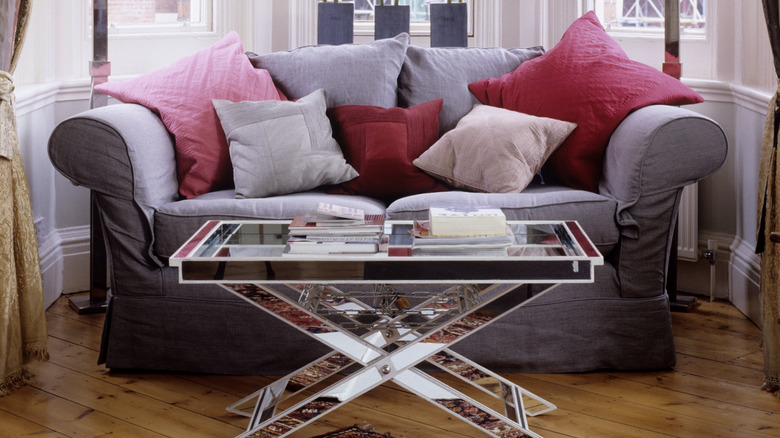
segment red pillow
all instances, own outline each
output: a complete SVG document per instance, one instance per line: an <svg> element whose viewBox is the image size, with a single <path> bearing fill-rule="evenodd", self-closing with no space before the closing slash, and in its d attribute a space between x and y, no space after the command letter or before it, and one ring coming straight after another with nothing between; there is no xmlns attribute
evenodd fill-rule
<svg viewBox="0 0 780 438"><path fill-rule="evenodd" d="M545 166L561 181L573 187L597 192L605 148L614 129L632 111L651 104L679 105L703 102L702 97L679 81L649 66L629 59L614 39L607 34L592 10L573 23L556 46L544 55L523 63L514 71L499 78L482 80L469 85L469 89L483 103L529 114L572 122L579 126L553 154Z"/></svg>
<svg viewBox="0 0 780 438"><path fill-rule="evenodd" d="M444 99L438 99L408 108L385 108L361 105L351 105L329 108L328 113L333 126L334 137L340 145L348 163L356 169L360 176L333 189L329 193L362 195L386 199L395 199L412 194L449 190L446 186L419 169L411 163L438 140L438 120Z"/></svg>
<svg viewBox="0 0 780 438"><path fill-rule="evenodd" d="M227 141L212 104L212 98L237 102L241 101L278 100L283 97L277 90L269 73L265 70L254 68L245 54L239 35L235 32L231 32L217 43L194 54L180 59L169 66L140 76L127 81L106 83L96 86L96 90L109 95L123 102L140 104L159 114L167 129L174 135L175 141L179 193L187 199L212 191L233 187L232 168Z"/></svg>

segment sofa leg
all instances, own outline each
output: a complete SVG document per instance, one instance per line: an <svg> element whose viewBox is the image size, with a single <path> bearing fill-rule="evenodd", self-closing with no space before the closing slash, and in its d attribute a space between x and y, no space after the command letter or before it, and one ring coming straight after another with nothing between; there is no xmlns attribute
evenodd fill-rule
<svg viewBox="0 0 780 438"><path fill-rule="evenodd" d="M670 307L671 311L682 312L690 312L697 305L697 301L696 297L690 296L679 297L677 293L677 251L678 241L677 234L678 230L676 224L673 233L669 256L669 265L667 271L667 293L669 297Z"/></svg>
<svg viewBox="0 0 780 438"><path fill-rule="evenodd" d="M82 295L71 297L69 301L70 308L79 314L105 313L107 306L108 282L107 279L107 259L105 243L103 235L97 208L95 192L91 190L90 195L90 283L89 296Z"/></svg>

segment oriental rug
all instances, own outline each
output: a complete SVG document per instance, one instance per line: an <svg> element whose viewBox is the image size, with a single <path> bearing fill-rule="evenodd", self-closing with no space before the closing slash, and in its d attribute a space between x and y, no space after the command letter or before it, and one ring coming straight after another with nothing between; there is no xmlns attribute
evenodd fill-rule
<svg viewBox="0 0 780 438"><path fill-rule="evenodd" d="M337 430L333 432L321 435L312 438L404 438L399 436L395 436L388 433L381 433L376 431L368 425L362 426L355 425Z"/></svg>

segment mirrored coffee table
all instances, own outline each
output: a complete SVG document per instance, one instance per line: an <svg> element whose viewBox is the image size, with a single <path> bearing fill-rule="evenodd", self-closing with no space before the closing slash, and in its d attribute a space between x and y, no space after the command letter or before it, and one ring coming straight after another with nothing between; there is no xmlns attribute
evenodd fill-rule
<svg viewBox="0 0 780 438"><path fill-rule="evenodd" d="M389 380L493 437L540 437L529 429L527 418L554 410L556 406L450 349L452 345L563 283L593 282L595 266L603 264L603 258L576 221L509 222L515 241L505 254L476 251L433 252L412 246L411 222L385 222L387 246L372 254L293 255L284 253L289 221L209 221L169 259L170 265L179 268L181 283L214 283L334 350L228 407L230 412L251 417L247 430L241 437L285 437ZM470 388L495 398L502 412L483 404L428 372L417 365L440 369L464 383L460 388ZM279 405L292 397L303 398L280 410ZM530 284L545 284L548 288L526 288ZM240 407L254 404L252 411Z"/></svg>

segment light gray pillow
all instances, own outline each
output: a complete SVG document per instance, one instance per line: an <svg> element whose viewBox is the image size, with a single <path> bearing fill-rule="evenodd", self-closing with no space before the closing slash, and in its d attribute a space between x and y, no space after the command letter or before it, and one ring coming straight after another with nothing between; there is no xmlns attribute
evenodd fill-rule
<svg viewBox="0 0 780 438"><path fill-rule="evenodd" d="M301 47L293 50L260 55L250 52L246 53L254 67L268 70L278 88L290 99L297 99L321 88L326 91L327 103L328 107L347 105L370 105L388 108L397 106L397 83L409 41L409 35L404 33L393 38L377 40L369 44L325 45Z"/></svg>
<svg viewBox="0 0 780 438"><path fill-rule="evenodd" d="M298 192L329 184L336 184L356 178L358 174L346 161L339 146L332 136L331 124L326 115L325 93L319 89L295 102L287 101L231 102L223 100L212 100L228 141L233 168L236 198L257 198Z"/></svg>
<svg viewBox="0 0 780 438"><path fill-rule="evenodd" d="M543 54L544 50L540 47L510 49L498 48L424 48L409 46L406 52L406 57L400 74L398 86L399 106L409 107L440 98L444 98L444 105L439 117L440 135L454 128L460 119L467 114L478 101L468 89L468 84L487 78L495 78L515 70L523 62Z"/></svg>

